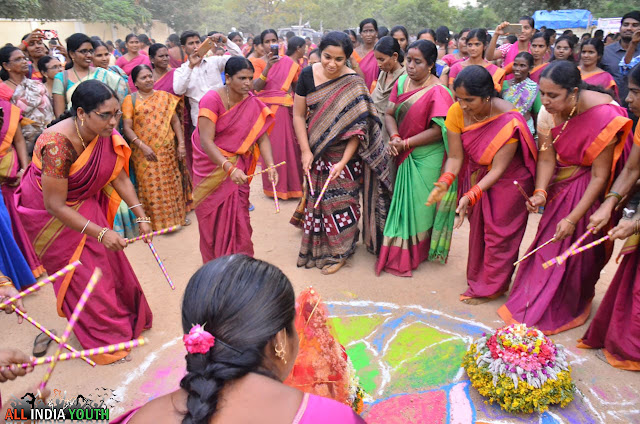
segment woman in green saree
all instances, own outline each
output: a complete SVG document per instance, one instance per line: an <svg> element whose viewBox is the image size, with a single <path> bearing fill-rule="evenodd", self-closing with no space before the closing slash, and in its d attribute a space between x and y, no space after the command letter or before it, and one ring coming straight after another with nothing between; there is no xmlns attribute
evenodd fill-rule
<svg viewBox="0 0 640 424"><path fill-rule="evenodd" d="M389 98L390 103L385 116L386 128L390 136L389 149L396 159L397 171L393 197L384 230L384 240L376 265L376 274L384 271L400 276L409 276L425 260L439 260L445 263L449 251L456 206L457 184L451 184L448 192L439 204L427 207L424 203L434 184L439 179L447 148L447 139L444 119L453 100L449 90L441 84L435 74L435 64L438 52L434 43L426 40L418 40L409 46L406 61L407 74L400 77Z"/></svg>

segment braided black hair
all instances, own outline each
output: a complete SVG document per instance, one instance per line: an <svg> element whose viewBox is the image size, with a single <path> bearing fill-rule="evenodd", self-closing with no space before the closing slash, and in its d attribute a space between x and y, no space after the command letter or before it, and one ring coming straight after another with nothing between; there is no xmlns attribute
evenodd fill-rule
<svg viewBox="0 0 640 424"><path fill-rule="evenodd" d="M216 338L214 346L205 354L186 354L187 373L180 382L181 388L188 392L187 411L183 420L184 424L207 424L218 408L219 394L226 384L243 377L251 372L279 380L265 361L264 351L268 343L284 328L292 335L295 310L294 291L288 278L276 267L268 263L242 255L234 255L219 258L207 263L194 274L185 290L182 307L183 332L188 333L194 324L205 325L205 329Z"/></svg>

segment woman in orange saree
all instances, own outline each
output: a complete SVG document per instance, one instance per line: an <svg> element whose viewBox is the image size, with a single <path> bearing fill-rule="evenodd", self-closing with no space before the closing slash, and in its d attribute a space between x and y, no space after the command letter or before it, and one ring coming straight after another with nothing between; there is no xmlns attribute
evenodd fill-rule
<svg viewBox="0 0 640 424"><path fill-rule="evenodd" d="M252 231L249 214L249 191L250 175L254 173L260 153L264 155L267 167L274 165L267 130L273 123L273 112L251 92L254 68L250 61L241 57L231 57L225 67L226 84L222 88L209 91L200 102L198 125L193 135L194 204L200 232L200 249L204 263L221 256L242 253L253 256ZM278 178L277 168L271 168L268 172L271 180L277 184Z"/></svg>
<svg viewBox="0 0 640 424"><path fill-rule="evenodd" d="M268 52L266 56L252 61L255 69L253 87L259 99L269 106L275 117L274 125L268 129L275 164L286 160L286 165L279 168L279 182L276 188L279 199L302 198L302 174L300 149L293 126L292 116L293 96L293 86L297 80L300 67L288 56L273 56L269 49L270 45L277 43L277 33L272 28L262 32L261 37L264 51ZM272 185L266 172L262 175L263 185L263 192L270 197L274 196Z"/></svg>
<svg viewBox="0 0 640 424"><path fill-rule="evenodd" d="M552 266L548 269L543 269L543 263L560 255L572 246L588 230L589 222L588 218L600 205L625 148L625 144L630 143L631 120L627 118L626 111L614 103L610 95L585 89L577 65L566 61L557 61L548 66L540 79L540 91L544 108L539 116L540 156L536 174L536 189L528 207L532 212L544 205L544 213L530 250L553 238L555 242L540 250L520 265L508 300L497 312L507 324L523 322L530 326L535 326L548 335L555 334L580 326L588 319L600 272L610 257L612 246L605 242L566 260L562 266ZM602 236L591 233L583 241L584 245Z"/></svg>
<svg viewBox="0 0 640 424"><path fill-rule="evenodd" d="M110 228L122 197L138 218L140 232L147 235L152 229L127 174L130 152L128 145L115 129L120 119L119 102L114 91L99 81L89 80L79 84L72 98L72 108L63 115L60 121L46 130L37 140L32 163L26 171L16 195L17 208L22 222L39 257L50 274L79 259L83 265L53 283L59 316L69 317L77 304L95 267L100 267L103 274L74 328L74 333L83 348L87 349L130 340L139 336L143 330L151 328L152 314L137 278L123 251L128 243ZM111 363L128 356L126 351L92 357L97 364Z"/></svg>

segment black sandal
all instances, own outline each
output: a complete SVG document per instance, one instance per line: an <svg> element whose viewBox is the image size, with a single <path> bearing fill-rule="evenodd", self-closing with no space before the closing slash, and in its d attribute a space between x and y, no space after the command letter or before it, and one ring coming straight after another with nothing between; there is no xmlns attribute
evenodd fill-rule
<svg viewBox="0 0 640 424"><path fill-rule="evenodd" d="M53 341L47 334L41 333L35 338L34 343L33 352L33 356L38 357L42 357L46 355L48 348L49 344ZM54 330L50 331L55 335L57 335Z"/></svg>

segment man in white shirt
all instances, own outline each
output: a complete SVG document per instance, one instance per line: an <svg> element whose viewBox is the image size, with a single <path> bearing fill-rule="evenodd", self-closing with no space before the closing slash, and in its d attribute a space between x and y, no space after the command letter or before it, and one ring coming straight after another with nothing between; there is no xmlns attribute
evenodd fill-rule
<svg viewBox="0 0 640 424"><path fill-rule="evenodd" d="M209 36L214 42L213 47L225 44L230 55L203 57L198 56L197 51L201 43L200 35L194 31L186 31L181 34L180 41L189 59L174 71L173 88L176 95L185 95L188 100L192 125L185 138L185 145L187 152L187 166L191 174L192 168L191 134L197 122L199 109L199 102L206 93L223 85L222 76L227 60L233 56L242 56L241 51L237 45L229 40L223 34L215 33Z"/></svg>

